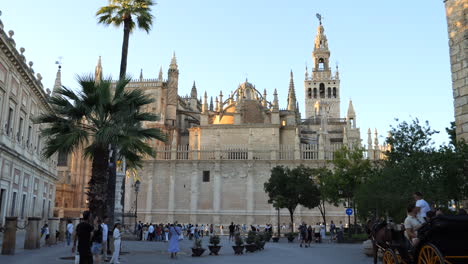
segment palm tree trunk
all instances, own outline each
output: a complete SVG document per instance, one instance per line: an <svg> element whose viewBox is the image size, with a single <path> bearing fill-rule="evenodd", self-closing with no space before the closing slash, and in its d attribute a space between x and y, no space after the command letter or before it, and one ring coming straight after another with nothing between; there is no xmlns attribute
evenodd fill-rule
<svg viewBox="0 0 468 264"><path fill-rule="evenodd" d="M124 19L124 30L122 47L121 60L120 68L119 79L121 79L125 78L127 66L128 49L129 45L130 26L129 19L131 19L132 18L128 18Z"/></svg>
<svg viewBox="0 0 468 264"><path fill-rule="evenodd" d="M98 216L102 218L106 213L106 203L108 175L108 152L105 148L96 150L93 154L92 167L92 173L91 178L88 184L89 185L87 195L88 193L88 206L90 211L94 216Z"/></svg>

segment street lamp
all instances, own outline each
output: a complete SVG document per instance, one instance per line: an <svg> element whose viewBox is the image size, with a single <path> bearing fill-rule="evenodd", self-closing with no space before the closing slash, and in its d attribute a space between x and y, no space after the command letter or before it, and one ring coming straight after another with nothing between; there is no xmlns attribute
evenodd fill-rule
<svg viewBox="0 0 468 264"><path fill-rule="evenodd" d="M138 201L138 194L140 186L140 181L138 180L136 180L134 184L135 198L136 196L135 200L136 198L135 205L135 228L137 224L137 217Z"/></svg>

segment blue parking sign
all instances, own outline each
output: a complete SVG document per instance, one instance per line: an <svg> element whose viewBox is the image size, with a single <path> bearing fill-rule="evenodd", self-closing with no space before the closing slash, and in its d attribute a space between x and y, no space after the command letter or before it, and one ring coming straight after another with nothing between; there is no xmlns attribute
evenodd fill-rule
<svg viewBox="0 0 468 264"><path fill-rule="evenodd" d="M353 210L351 208L347 208L346 210L346 214L349 216L353 214Z"/></svg>

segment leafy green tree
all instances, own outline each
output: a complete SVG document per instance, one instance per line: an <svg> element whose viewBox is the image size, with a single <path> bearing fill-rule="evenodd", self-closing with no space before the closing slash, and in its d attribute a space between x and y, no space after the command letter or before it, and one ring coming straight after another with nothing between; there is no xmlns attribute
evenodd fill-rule
<svg viewBox="0 0 468 264"><path fill-rule="evenodd" d="M332 171L325 167L320 168L316 168L311 170L314 180L318 183L320 194L320 202L318 206L317 206L321 214L323 221L326 225L327 221L326 220L326 204L332 204L338 207L339 199L340 201L339 192L338 181L334 177L334 175Z"/></svg>
<svg viewBox="0 0 468 264"><path fill-rule="evenodd" d="M166 136L158 129L142 127L142 123L146 121L157 121L157 116L150 113L142 112L142 108L154 101L149 98L140 89L125 90L125 86L129 83L130 79L121 79L113 90L110 79L97 82L92 75L78 77L78 82L82 88L79 92L75 92L71 89L63 87L57 91L55 96L49 99L53 112L41 115L36 119L36 123L48 124L41 132L42 136L47 138L44 149L44 156L49 157L59 152L69 153L79 148L84 148L85 155L92 160L92 173L88 188L89 208L92 213L102 217L106 212L106 204L108 189L108 174L109 144L116 144L120 150L120 155L124 156L131 167L137 167L141 165L142 155L155 155L152 149L145 141L152 139L164 141Z"/></svg>
<svg viewBox="0 0 468 264"><path fill-rule="evenodd" d="M151 8L156 4L151 0L110 0L108 5L100 8L96 14L99 23L106 25L113 25L117 27L123 26L123 38L120 71L119 78L122 79L126 77L127 62L130 33L137 27L149 33L153 22L154 17L151 13Z"/></svg>
<svg viewBox="0 0 468 264"><path fill-rule="evenodd" d="M270 178L264 185L264 191L268 194L269 198L268 202L272 204L276 208L285 208L289 211L291 223L291 232L293 232L294 212L298 205L304 206L310 209L319 205L320 201L320 193L316 183L314 181L311 169L302 165L290 170L289 167L277 166L272 169Z"/></svg>
<svg viewBox="0 0 468 264"><path fill-rule="evenodd" d="M370 174L371 164L369 160L364 158L364 149L356 144L350 148L343 146L342 148L335 152L333 161L332 162L334 166L334 183L342 197L347 200L349 206L353 205L354 212L354 224L357 225L355 195L356 191L360 184L362 184Z"/></svg>

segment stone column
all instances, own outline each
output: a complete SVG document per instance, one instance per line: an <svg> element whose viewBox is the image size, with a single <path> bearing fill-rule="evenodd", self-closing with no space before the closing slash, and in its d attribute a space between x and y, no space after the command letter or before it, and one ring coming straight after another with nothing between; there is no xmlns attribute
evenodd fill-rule
<svg viewBox="0 0 468 264"><path fill-rule="evenodd" d="M198 169L198 163L193 161L192 165L193 165L191 178L190 195L191 193L190 210L190 222L195 224L196 222L197 224L197 217L198 197L198 186L200 179Z"/></svg>
<svg viewBox="0 0 468 264"><path fill-rule="evenodd" d="M66 232L67 220L69 219L64 218L60 218L59 227L59 241L61 242L65 241L66 237Z"/></svg>
<svg viewBox="0 0 468 264"><path fill-rule="evenodd" d="M153 208L153 191L157 191L155 186L153 186L153 173L157 171L157 165L159 165L159 163L155 162L153 164L153 170L147 172L147 180L149 180L145 183L143 183L143 187L145 185L147 186L146 197L146 211L150 213L146 214L144 218L144 222L152 222L152 219L151 212ZM165 208L161 206L160 208ZM157 179L156 182L158 182ZM161 205L156 205L159 206Z"/></svg>
<svg viewBox="0 0 468 264"><path fill-rule="evenodd" d="M3 238L2 250L1 254L4 255L14 255L15 253L16 239L16 235L17 217L6 217L5 220L5 230Z"/></svg>
<svg viewBox="0 0 468 264"><path fill-rule="evenodd" d="M24 249L36 249L40 247L40 228L39 226L41 218L39 217L28 217L28 221L26 229L26 233L24 245Z"/></svg>
<svg viewBox="0 0 468 264"><path fill-rule="evenodd" d="M221 198L221 184L222 177L220 169L220 163L221 162L217 161L215 163L215 167L213 175L213 221L212 219L213 224L221 224L220 221Z"/></svg>
<svg viewBox="0 0 468 264"><path fill-rule="evenodd" d="M246 204L247 217L246 218L247 225L250 225L255 224L254 211L255 198L254 197L254 186L255 182L253 172L252 173L253 162L249 162L247 165L247 181Z"/></svg>
<svg viewBox="0 0 468 264"><path fill-rule="evenodd" d="M170 166L169 175L169 182L170 180L169 186L169 190L168 209L168 213L167 220L169 223L173 223L174 221L175 207L175 177L176 169L175 162L171 162Z"/></svg>
<svg viewBox="0 0 468 264"><path fill-rule="evenodd" d="M48 242L49 245L52 245L57 243L56 236L56 232L58 228L59 218L49 218L48 220L49 230L50 236Z"/></svg>

